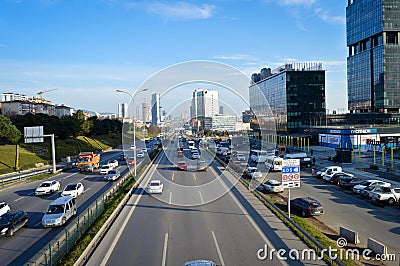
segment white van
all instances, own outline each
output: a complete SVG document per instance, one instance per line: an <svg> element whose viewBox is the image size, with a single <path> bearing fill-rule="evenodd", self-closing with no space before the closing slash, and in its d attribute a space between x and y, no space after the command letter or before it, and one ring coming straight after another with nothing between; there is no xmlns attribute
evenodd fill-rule
<svg viewBox="0 0 400 266"><path fill-rule="evenodd" d="M339 166L329 166L327 167L326 167L316 173L316 178L323 178L323 176L327 174L331 175L331 174L339 172L342 172L342 168Z"/></svg>
<svg viewBox="0 0 400 266"><path fill-rule="evenodd" d="M50 203L42 219L42 227L52 227L64 225L71 217L76 215L77 211L75 200L72 196L63 196L65 197L60 197Z"/></svg>

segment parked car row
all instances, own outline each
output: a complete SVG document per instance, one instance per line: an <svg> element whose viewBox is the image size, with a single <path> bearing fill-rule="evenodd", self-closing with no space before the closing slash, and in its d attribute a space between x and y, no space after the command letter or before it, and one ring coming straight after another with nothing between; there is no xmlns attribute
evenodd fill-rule
<svg viewBox="0 0 400 266"><path fill-rule="evenodd" d="M363 198L372 200L375 203L382 205L392 205L400 203L400 188L393 188L389 182L381 181L383 180L371 179L365 180L359 179L352 174L343 172L341 167L337 166L328 166L323 169L315 174L315 178L320 178L324 181L337 185L344 190L349 190L362 197Z"/></svg>

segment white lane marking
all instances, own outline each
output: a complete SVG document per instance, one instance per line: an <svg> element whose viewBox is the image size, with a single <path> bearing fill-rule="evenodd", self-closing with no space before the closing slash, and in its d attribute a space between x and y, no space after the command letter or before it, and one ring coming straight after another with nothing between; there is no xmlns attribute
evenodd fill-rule
<svg viewBox="0 0 400 266"><path fill-rule="evenodd" d="M172 191L170 192L169 201L169 205L171 205L172 199Z"/></svg>
<svg viewBox="0 0 400 266"><path fill-rule="evenodd" d="M35 227L39 226L41 223L41 221L36 224L33 226Z"/></svg>
<svg viewBox="0 0 400 266"><path fill-rule="evenodd" d="M78 173L74 173L72 174L71 174L61 179L63 179L63 180L68 178L72 176L77 174Z"/></svg>
<svg viewBox="0 0 400 266"><path fill-rule="evenodd" d="M172 173L172 177L171 180L174 181L174 173Z"/></svg>
<svg viewBox="0 0 400 266"><path fill-rule="evenodd" d="M165 236L164 241L164 245L162 259L162 266L165 266L166 264L167 247L168 241L168 233L166 233Z"/></svg>
<svg viewBox="0 0 400 266"><path fill-rule="evenodd" d="M142 189L137 197L137 198L128 214L124 220L124 221L117 234L114 238L114 240L110 246L100 265L105 266L111 255L125 228L137 205L139 201L143 195L144 190ZM148 175L146 176L148 177L153 175L157 167L158 163L156 164L152 164L156 166L156 167L150 170ZM145 177L143 180L144 181Z"/></svg>
<svg viewBox="0 0 400 266"><path fill-rule="evenodd" d="M218 255L220 260L221 266L225 266L221 251L218 244L214 231L211 231L213 238L217 251Z"/></svg>
<svg viewBox="0 0 400 266"><path fill-rule="evenodd" d="M232 198L233 200L236 204L241 210L242 212L252 225L253 227L262 238L269 247L274 248L275 248L265 235L260 228L255 222L253 218L249 214L241 204L234 194L230 191L228 187L222 180L222 178L218 178L219 177L217 173L212 166L211 169L211 171L217 178L225 188L225 189L229 190L229 193L226 194L229 194ZM288 265L287 262L282 261L280 262L284 265ZM225 176L225 178L227 178L228 179L229 178Z"/></svg>
<svg viewBox="0 0 400 266"><path fill-rule="evenodd" d="M196 175L193 173L194 180L197 181Z"/></svg>
<svg viewBox="0 0 400 266"><path fill-rule="evenodd" d="M131 216L137 205L143 194L143 191L145 190L140 190L140 192L130 211L124 221L114 240L111 245L103 259L103 260L101 263L101 265L106 265L106 264L114 249L127 224L130 219Z"/></svg>
<svg viewBox="0 0 400 266"><path fill-rule="evenodd" d="M15 200L13 201L18 201L24 198L25 197L21 197Z"/></svg>
<svg viewBox="0 0 400 266"><path fill-rule="evenodd" d="M201 191L198 191L201 199L201 203L204 204L204 200L202 196Z"/></svg>
<svg viewBox="0 0 400 266"><path fill-rule="evenodd" d="M89 191L91 188L90 187L85 190L83 191L85 192Z"/></svg>

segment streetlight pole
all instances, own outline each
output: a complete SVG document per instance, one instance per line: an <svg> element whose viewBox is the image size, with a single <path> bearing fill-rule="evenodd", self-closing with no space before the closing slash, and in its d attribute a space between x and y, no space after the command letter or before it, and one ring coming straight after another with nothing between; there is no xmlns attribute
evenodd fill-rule
<svg viewBox="0 0 400 266"><path fill-rule="evenodd" d="M134 154L134 176L136 179L137 173L137 164L136 147L136 130L135 121L135 117L133 114L133 142L134 150L133 148ZM134 102L134 98L131 93L127 92L128 91L118 90L117 88L116 92L123 93L124 93L130 96L132 101ZM144 89L138 92L139 93L140 93L148 90L149 89Z"/></svg>

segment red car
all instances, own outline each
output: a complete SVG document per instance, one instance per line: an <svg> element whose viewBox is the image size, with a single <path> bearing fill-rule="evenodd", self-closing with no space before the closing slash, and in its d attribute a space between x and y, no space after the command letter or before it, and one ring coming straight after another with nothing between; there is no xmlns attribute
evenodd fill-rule
<svg viewBox="0 0 400 266"><path fill-rule="evenodd" d="M177 156L178 157L183 157L184 155L185 154L181 151L178 151Z"/></svg>
<svg viewBox="0 0 400 266"><path fill-rule="evenodd" d="M128 165L134 165L135 163L134 157L129 157L127 161Z"/></svg>
<svg viewBox="0 0 400 266"><path fill-rule="evenodd" d="M180 162L178 162L177 167L178 170L187 170L187 166L186 162L182 161Z"/></svg>

